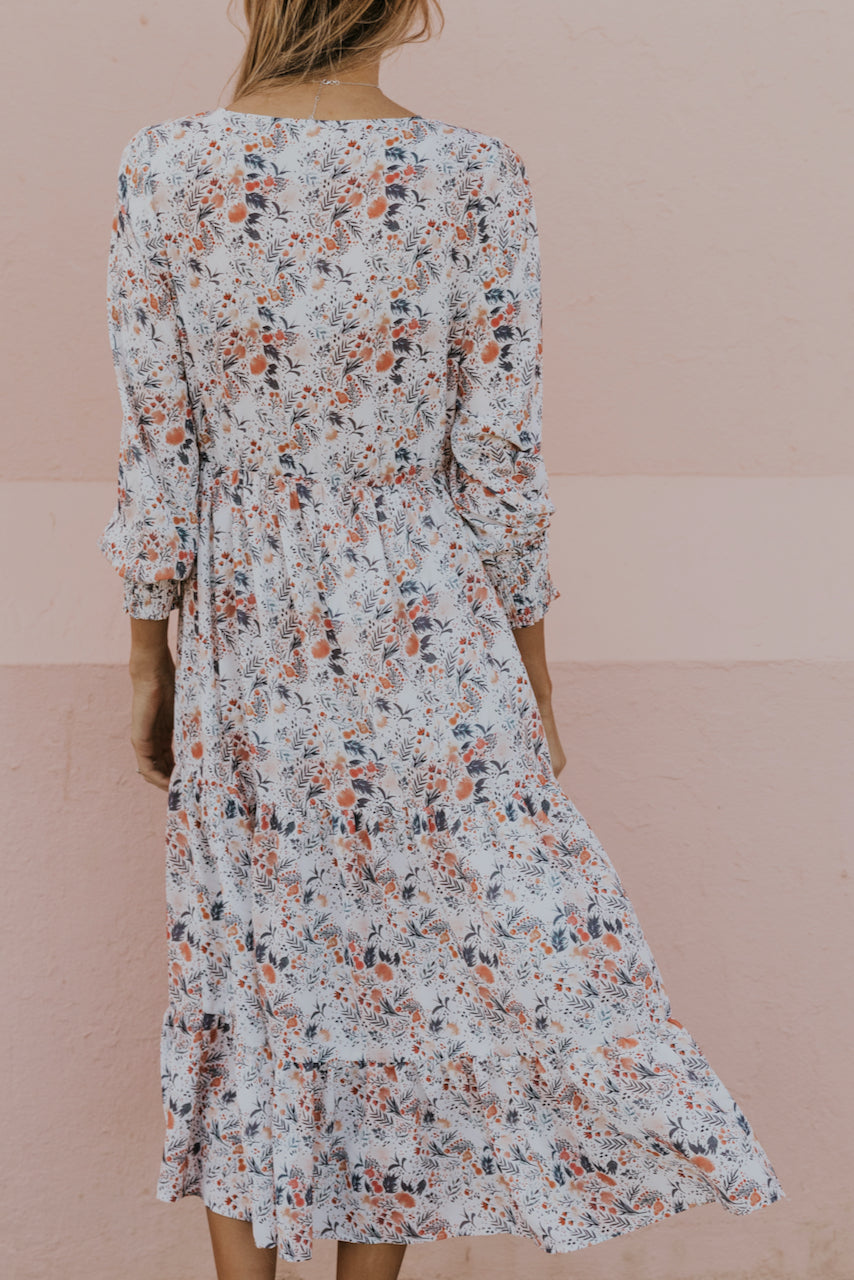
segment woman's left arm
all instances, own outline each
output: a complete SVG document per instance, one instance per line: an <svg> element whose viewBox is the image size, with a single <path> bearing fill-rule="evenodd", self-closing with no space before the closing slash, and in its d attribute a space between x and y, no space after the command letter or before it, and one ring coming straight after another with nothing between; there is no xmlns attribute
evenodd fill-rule
<svg viewBox="0 0 854 1280"><path fill-rule="evenodd" d="M168 616L181 602L185 582L194 570L197 546L199 453L185 358L186 343L169 263L168 186L158 149L163 141L152 130L142 130L127 143L120 158L108 263L107 290L109 336L122 410L117 496L113 512L98 542L101 550L124 579L124 607L131 619L131 652L129 666L133 689L131 737L140 774L157 787L167 790L174 762L172 745L175 669L167 641Z"/></svg>
<svg viewBox="0 0 854 1280"><path fill-rule="evenodd" d="M126 144L120 160L107 271L108 329L122 411L117 496L113 513L100 538L99 547L125 581L125 610L136 618L162 620L180 603L183 585L193 569L197 550L199 459L194 415L187 375L186 344L167 249L170 240L168 182L156 132L143 129Z"/></svg>
<svg viewBox="0 0 854 1280"><path fill-rule="evenodd" d="M174 664L167 640L168 619L157 620L139 619L131 616L131 651L129 668L133 689L131 721L131 741L136 756L138 772L150 783L168 792L174 761L172 741L174 717Z"/></svg>

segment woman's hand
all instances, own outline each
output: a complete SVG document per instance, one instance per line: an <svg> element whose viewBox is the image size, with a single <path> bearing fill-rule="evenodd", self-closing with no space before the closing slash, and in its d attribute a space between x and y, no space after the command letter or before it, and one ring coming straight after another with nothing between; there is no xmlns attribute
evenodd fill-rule
<svg viewBox="0 0 854 1280"><path fill-rule="evenodd" d="M514 638L527 671L543 724L553 772L556 777L566 765L566 757L561 745L551 702L552 684L547 665L545 649L544 619L540 618L537 622L525 627L513 629Z"/></svg>
<svg viewBox="0 0 854 1280"><path fill-rule="evenodd" d="M538 708L545 732L553 773L557 777L566 765L566 757L561 745L550 697L538 701Z"/></svg>
<svg viewBox="0 0 854 1280"><path fill-rule="evenodd" d="M132 646L129 667L133 688L131 723L131 740L136 757L138 771L145 780L163 790L168 790L174 763L172 740L173 734L175 669L166 636L167 623L132 618Z"/></svg>

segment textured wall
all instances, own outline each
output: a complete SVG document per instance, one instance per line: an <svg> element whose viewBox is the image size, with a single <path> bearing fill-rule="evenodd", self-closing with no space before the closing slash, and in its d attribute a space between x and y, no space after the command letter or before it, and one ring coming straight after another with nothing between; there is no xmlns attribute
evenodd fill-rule
<svg viewBox="0 0 854 1280"><path fill-rule="evenodd" d="M852 778L854 438L851 428L851 183L853 14L842 0L811 9L787 0L639 6L627 0L541 0L535 11L503 0L447 0L443 39L399 55L383 76L385 90L411 109L501 135L525 156L537 199L544 265L546 450L555 495L554 574L562 593L547 619L548 646L568 764L560 780L608 848L643 922L675 1009L751 1119L789 1198L743 1220L706 1205L644 1232L560 1258L507 1238L412 1247L403 1277L507 1280L528 1273L556 1280L845 1280L852 1250L847 1138L850 1133L850 849ZM222 3L16 6L5 49L6 127L0 134L7 199L0 207L5 367L0 497L4 602L0 638L7 905L3 975L12 1024L4 1066L7 1154L0 1172L11 1280L206 1279L214 1274L201 1202L161 1205L152 1197L162 1138L157 1052L166 985L163 927L162 794L138 783L127 738L126 626L116 580L93 546L112 504L119 412L105 329L104 280L115 171L122 144L141 125L229 101L223 85L241 50ZM331 1277L333 1245L324 1244L312 1263L280 1268L280 1277Z"/></svg>

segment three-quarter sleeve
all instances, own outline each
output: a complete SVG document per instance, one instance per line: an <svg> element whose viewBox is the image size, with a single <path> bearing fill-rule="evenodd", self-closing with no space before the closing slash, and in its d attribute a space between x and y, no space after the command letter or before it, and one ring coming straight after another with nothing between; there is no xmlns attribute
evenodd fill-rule
<svg viewBox="0 0 854 1280"><path fill-rule="evenodd" d="M549 562L549 528L554 509L541 450L542 410L542 339L541 276L537 218L529 180L522 158L503 142L487 154L469 192L465 224L467 235L458 246L459 307L452 321L451 361L456 387L450 442L449 482L455 505L474 536L483 565L514 628L537 622L560 594L551 578Z"/></svg>
<svg viewBox="0 0 854 1280"><path fill-rule="evenodd" d="M156 154L144 135L136 135L126 144L120 160L107 270L107 308L108 330L122 413L117 496L114 510L98 542L100 549L124 579L124 609L134 617L165 618L180 601L182 588L194 565L197 543L198 453L179 314L165 246L163 214L164 191L156 176Z"/></svg>

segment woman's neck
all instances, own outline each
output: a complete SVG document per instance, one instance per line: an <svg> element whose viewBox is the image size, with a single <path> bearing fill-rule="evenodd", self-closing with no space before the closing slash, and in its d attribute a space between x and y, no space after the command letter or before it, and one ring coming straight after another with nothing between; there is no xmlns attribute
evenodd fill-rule
<svg viewBox="0 0 854 1280"><path fill-rule="evenodd" d="M378 87L380 61L376 59L343 69L313 72L306 80L253 91L234 100L226 109L235 111L276 116L331 118L379 118L414 114L409 109L387 97ZM320 84L322 79L336 79L343 82L335 84Z"/></svg>

